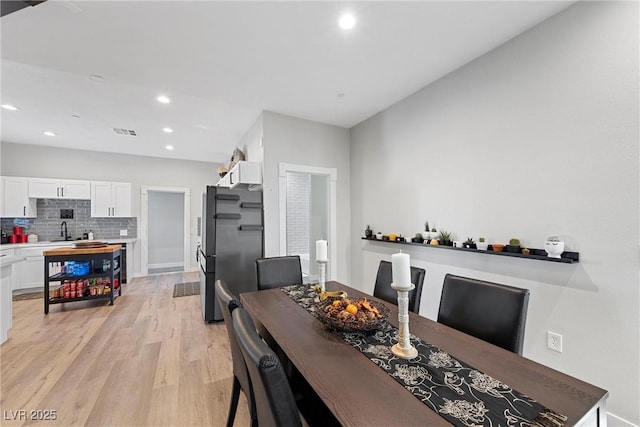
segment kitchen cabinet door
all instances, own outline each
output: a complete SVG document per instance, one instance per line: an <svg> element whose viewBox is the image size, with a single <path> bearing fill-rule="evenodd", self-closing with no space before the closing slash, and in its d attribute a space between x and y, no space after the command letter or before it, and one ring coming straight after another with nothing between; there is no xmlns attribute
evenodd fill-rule
<svg viewBox="0 0 640 427"><path fill-rule="evenodd" d="M113 207L112 216L117 217L131 217L131 184L129 183L114 182L112 185L112 201Z"/></svg>
<svg viewBox="0 0 640 427"><path fill-rule="evenodd" d="M21 281L15 289L20 289L42 287L44 286L44 256L40 255L41 256L27 256L25 261L20 263L21 271Z"/></svg>
<svg viewBox="0 0 640 427"><path fill-rule="evenodd" d="M31 198L42 198L40 199L49 198L60 198L60 185L59 180L54 179L38 178L29 178L28 183L28 196Z"/></svg>
<svg viewBox="0 0 640 427"><path fill-rule="evenodd" d="M101 182L93 181L91 184L91 217L131 217L131 184L122 182Z"/></svg>
<svg viewBox="0 0 640 427"><path fill-rule="evenodd" d="M91 186L89 181L73 180L60 180L61 198L66 199L78 199L89 200L91 197Z"/></svg>
<svg viewBox="0 0 640 427"><path fill-rule="evenodd" d="M105 182L91 181L91 217L109 217L111 210L111 204L112 182Z"/></svg>
<svg viewBox="0 0 640 427"><path fill-rule="evenodd" d="M28 193L28 179L20 177L1 177L1 193L0 198L2 201L2 217L36 217L36 199L30 199Z"/></svg>

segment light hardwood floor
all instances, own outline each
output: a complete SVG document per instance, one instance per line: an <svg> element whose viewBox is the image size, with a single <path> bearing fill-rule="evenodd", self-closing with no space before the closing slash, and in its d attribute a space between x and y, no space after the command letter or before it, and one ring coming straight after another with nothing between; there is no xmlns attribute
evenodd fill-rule
<svg viewBox="0 0 640 427"><path fill-rule="evenodd" d="M175 273L135 279L123 286L123 295L115 300L114 306L93 302L79 302L51 306L49 316L43 315L43 299L19 301L13 303L13 325L8 340L0 346L0 425L93 426L225 426L232 382L232 365L224 323L204 324L201 313L199 296L172 298L173 284L198 280L197 273ZM249 426L249 417L245 397L241 394L235 426ZM32 421L31 415L42 416L55 410L56 420ZM13 420L23 414L24 410L27 420Z"/></svg>

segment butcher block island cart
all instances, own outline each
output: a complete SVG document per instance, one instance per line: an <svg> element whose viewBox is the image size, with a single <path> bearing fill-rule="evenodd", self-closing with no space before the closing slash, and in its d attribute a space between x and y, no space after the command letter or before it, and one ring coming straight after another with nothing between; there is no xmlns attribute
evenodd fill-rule
<svg viewBox="0 0 640 427"><path fill-rule="evenodd" d="M100 242L87 243L76 243L73 248L65 247L44 251L44 314L48 314L50 304L56 304L90 300L108 299L112 306L115 297L121 295L120 245L110 245Z"/></svg>

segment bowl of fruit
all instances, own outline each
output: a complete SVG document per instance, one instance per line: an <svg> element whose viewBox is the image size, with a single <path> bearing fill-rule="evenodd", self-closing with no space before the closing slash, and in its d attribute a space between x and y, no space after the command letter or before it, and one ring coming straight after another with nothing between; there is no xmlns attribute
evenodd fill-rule
<svg viewBox="0 0 640 427"><path fill-rule="evenodd" d="M378 329L384 325L389 315L390 311L384 304L368 300L366 298L358 299L341 298L339 299L327 299L319 303L316 312L321 320L331 329L344 332L370 332Z"/></svg>

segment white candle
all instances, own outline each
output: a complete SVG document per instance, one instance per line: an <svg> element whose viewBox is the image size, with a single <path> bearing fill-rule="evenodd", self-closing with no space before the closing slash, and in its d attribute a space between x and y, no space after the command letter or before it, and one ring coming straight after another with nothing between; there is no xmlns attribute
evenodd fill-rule
<svg viewBox="0 0 640 427"><path fill-rule="evenodd" d="M397 253L391 255L392 261L392 281L395 285L400 286L407 286L411 284L410 265L410 259L409 254L403 253Z"/></svg>
<svg viewBox="0 0 640 427"><path fill-rule="evenodd" d="M327 240L317 240L316 243L316 260L319 261L326 261L328 258L327 254L328 254L327 244Z"/></svg>

